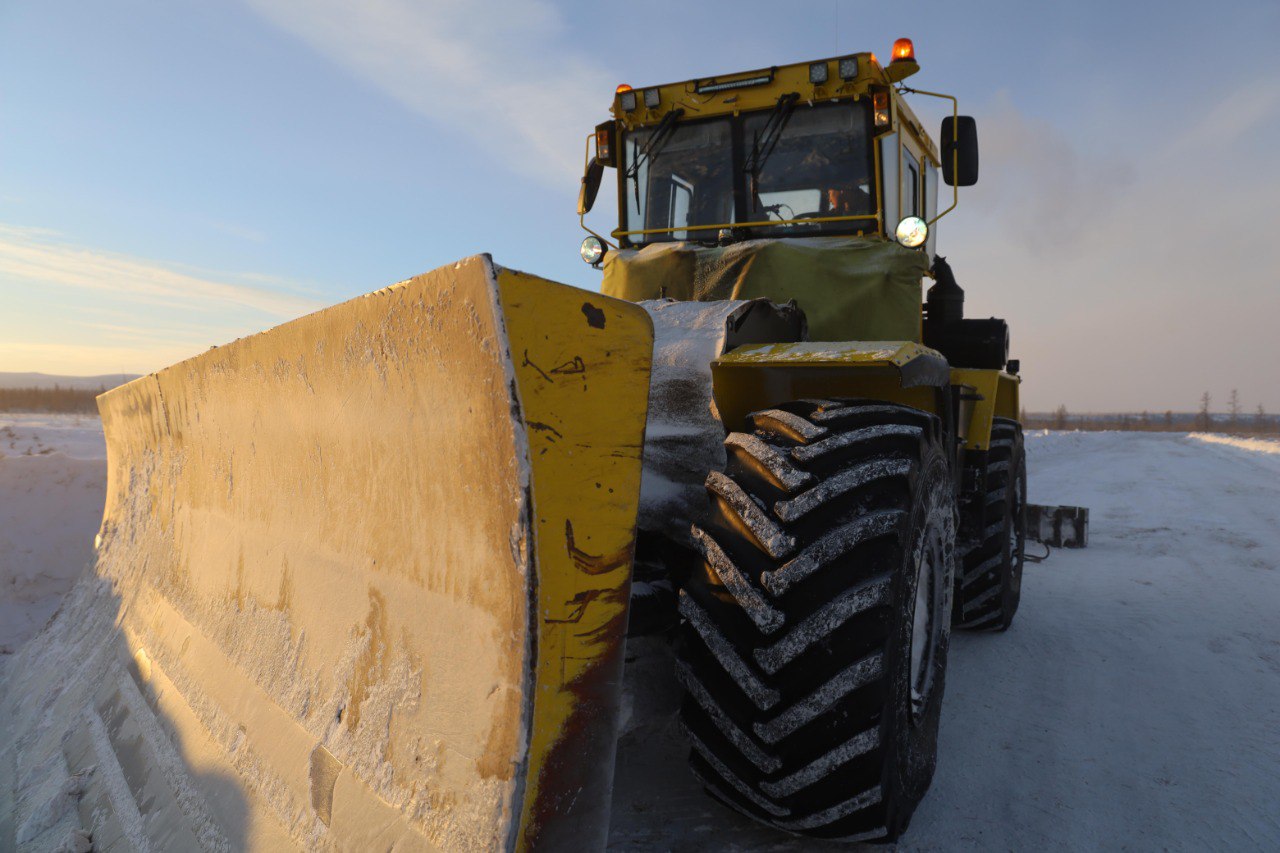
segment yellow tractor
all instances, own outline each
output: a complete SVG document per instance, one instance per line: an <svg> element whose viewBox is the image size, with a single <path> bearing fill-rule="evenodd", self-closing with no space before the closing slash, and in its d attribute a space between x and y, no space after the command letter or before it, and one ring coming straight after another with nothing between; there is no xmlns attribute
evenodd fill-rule
<svg viewBox="0 0 1280 853"><path fill-rule="evenodd" d="M1019 382L1004 320L963 318L963 294L945 260L934 253L940 179L955 189L977 181L977 152L974 120L953 114L943 122L941 154L905 101L903 80L918 70L911 41L902 39L886 67L868 53L645 88L618 87L611 120L597 126L580 196L579 215L589 212L607 166L617 169L618 223L611 243L595 232L582 243L583 260L603 268L603 294L644 304L655 321L656 340L635 575L631 631L660 628L677 612L682 623L678 665L693 770L715 797L752 818L785 830L821 838L894 839L902 832L932 779L950 626L1007 629L1017 610L1026 531L1026 471L1018 413ZM718 333L703 342L685 316ZM923 277L935 280L922 304Z"/></svg>
<svg viewBox="0 0 1280 853"><path fill-rule="evenodd" d="M603 293L587 292L502 268L480 255L215 349L101 396L110 475L96 562L50 626L7 665L0 702L0 846L120 845L122 849L600 849L607 836L626 634L675 634L692 768L713 796L755 820L812 838L896 839L932 780L950 626L1006 629L1016 613L1026 531L1026 473L1018 415L1019 381L1003 320L963 318L963 294L935 247L940 185L972 185L978 174L975 124L951 110L936 147L904 101L904 80L918 70L910 42L899 40L887 65L867 53L615 93L612 117L591 136L578 214L588 214L607 168L616 168L619 228L583 242L583 260L603 268Z"/></svg>

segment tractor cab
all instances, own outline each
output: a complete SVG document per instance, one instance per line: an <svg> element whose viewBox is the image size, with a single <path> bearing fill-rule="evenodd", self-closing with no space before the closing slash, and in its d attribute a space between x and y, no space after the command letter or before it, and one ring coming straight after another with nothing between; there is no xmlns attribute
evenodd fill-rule
<svg viewBox="0 0 1280 853"><path fill-rule="evenodd" d="M579 206L580 216L591 209L606 166L617 169L618 225L608 240L594 232L583 244L584 261L602 263L607 246L625 250L672 242L721 246L747 240L812 237L880 237L933 256L940 172L950 179L958 166L961 186L976 180L976 136L958 131L954 116L943 127L953 162L947 163L902 96L900 81L919 70L910 40L899 39L888 67L867 53L645 88L618 87L612 109L613 119L596 127L594 156L589 156Z"/></svg>

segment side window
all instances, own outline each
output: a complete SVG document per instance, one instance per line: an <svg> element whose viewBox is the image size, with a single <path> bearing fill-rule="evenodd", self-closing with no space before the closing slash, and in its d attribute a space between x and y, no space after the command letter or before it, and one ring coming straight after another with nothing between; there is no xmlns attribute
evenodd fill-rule
<svg viewBox="0 0 1280 853"><path fill-rule="evenodd" d="M923 218L930 223L938 214L938 188L939 180L938 169L931 163L926 162L924 172L924 211ZM926 245L926 254L932 258L936 253L936 226L930 225Z"/></svg>
<svg viewBox="0 0 1280 853"><path fill-rule="evenodd" d="M904 169L902 187L902 217L913 216L919 216L921 211L920 207L921 193L920 178L918 160L905 145L902 149L902 160Z"/></svg>
<svg viewBox="0 0 1280 853"><path fill-rule="evenodd" d="M671 227L688 226L690 211L693 195L693 187L691 183L683 180L678 176L673 176L672 181L669 217L668 221ZM672 238L678 240L687 240L688 230L680 230L672 233Z"/></svg>
<svg viewBox="0 0 1280 853"><path fill-rule="evenodd" d="M892 133L881 137L879 153L881 172L881 197L883 208L882 212L884 232L891 240L900 217L899 212L900 183L899 178L898 134Z"/></svg>
<svg viewBox="0 0 1280 853"><path fill-rule="evenodd" d="M636 179L627 181L626 194L627 228L649 228L648 211L648 193L642 190L648 187L650 175L649 163L646 159L640 164ZM638 134L627 139L626 144L626 163L633 163L637 158L643 139Z"/></svg>

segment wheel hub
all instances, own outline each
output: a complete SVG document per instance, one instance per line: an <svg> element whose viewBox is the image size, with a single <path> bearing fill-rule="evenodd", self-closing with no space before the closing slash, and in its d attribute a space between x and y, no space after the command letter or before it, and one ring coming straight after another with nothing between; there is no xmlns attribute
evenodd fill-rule
<svg viewBox="0 0 1280 853"><path fill-rule="evenodd" d="M918 721L923 714L933 686L934 663L944 624L942 609L946 604L939 577L943 560L942 545L937 529L929 529L916 557L916 580L914 612L912 624L910 677L912 716L913 723Z"/></svg>

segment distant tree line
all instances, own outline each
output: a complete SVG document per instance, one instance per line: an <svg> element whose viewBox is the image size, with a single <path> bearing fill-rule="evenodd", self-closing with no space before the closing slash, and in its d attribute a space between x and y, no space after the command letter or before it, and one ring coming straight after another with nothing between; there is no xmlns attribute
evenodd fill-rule
<svg viewBox="0 0 1280 853"><path fill-rule="evenodd" d="M95 398L106 390L105 386L97 390L65 388L56 385L51 388L0 388L0 411L9 412L52 413L98 413Z"/></svg>
<svg viewBox="0 0 1280 853"><path fill-rule="evenodd" d="M1280 435L1280 415L1267 413L1261 403L1251 412L1246 412L1237 390L1233 389L1228 398L1227 410L1224 414L1211 412L1212 398L1208 391L1201 395L1198 409L1193 413L1176 413L1170 410L1160 413L1103 413L1071 414L1064 404L1051 413L1034 413L1022 412L1022 423L1029 429L1078 430L1088 431L1117 430L1186 432L1190 431L1227 433L1241 435Z"/></svg>

